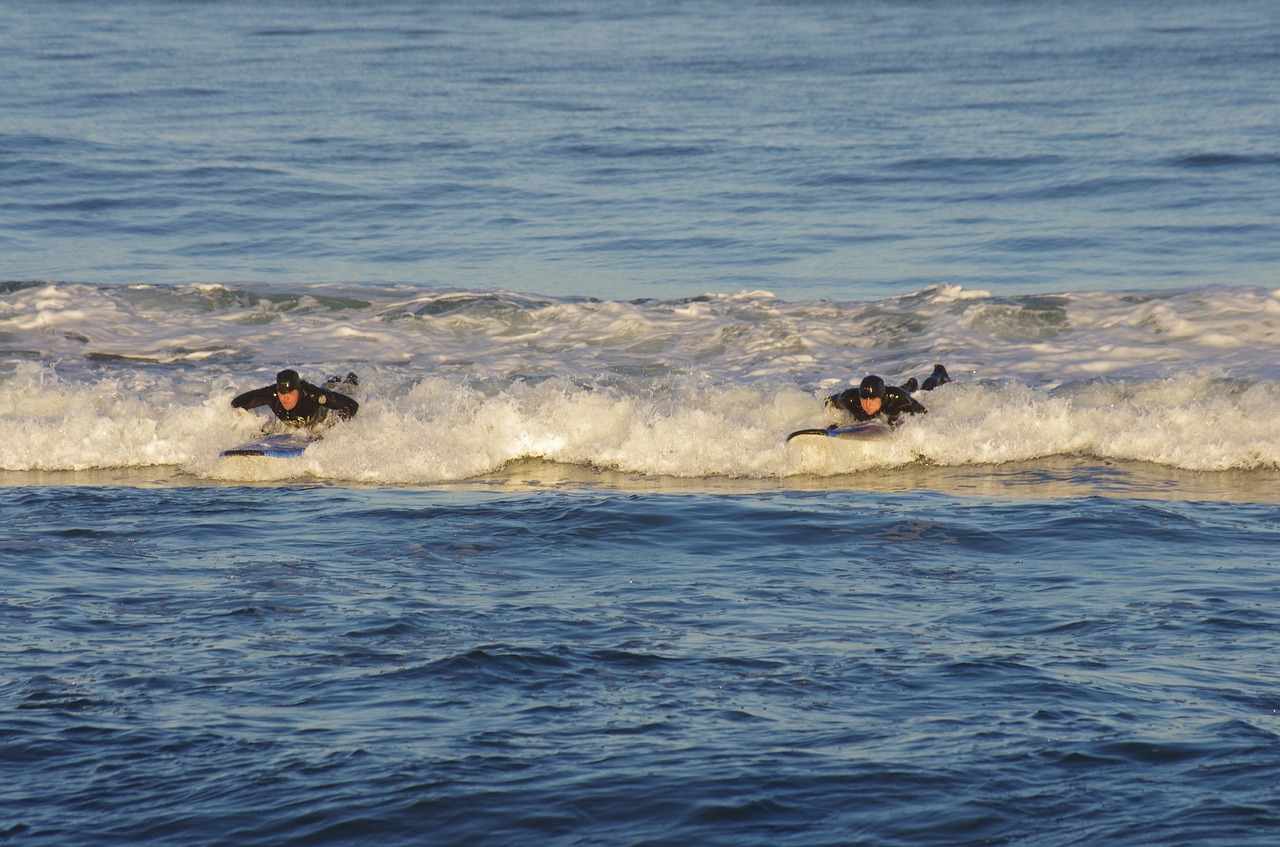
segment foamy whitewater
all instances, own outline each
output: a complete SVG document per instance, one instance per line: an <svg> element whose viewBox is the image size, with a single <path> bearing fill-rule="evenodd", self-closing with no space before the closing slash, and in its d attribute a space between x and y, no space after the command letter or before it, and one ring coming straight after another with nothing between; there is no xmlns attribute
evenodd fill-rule
<svg viewBox="0 0 1280 847"><path fill-rule="evenodd" d="M622 302L484 291L425 292L393 287L94 286L30 282L6 287L0 310L5 374L0 386L0 468L11 471L171 466L194 477L233 480L266 474L388 484L421 484L468 479L527 458L634 473L683 477L778 477L833 474L920 462L944 466L989 464L1067 455L1143 462L1198 471L1280 467L1280 290L1208 288L1169 292L998 296L947 285L874 302L782 301L764 292ZM288 365L316 382L355 371L361 412L353 422L331 428L299 463L221 460L217 453L258 433L270 416L230 409L232 395L265 384ZM788 431L837 422L822 399L873 372L895 382L926 376L935 361L946 364L954 382L921 397L930 413L909 422L886 444L783 440Z"/></svg>

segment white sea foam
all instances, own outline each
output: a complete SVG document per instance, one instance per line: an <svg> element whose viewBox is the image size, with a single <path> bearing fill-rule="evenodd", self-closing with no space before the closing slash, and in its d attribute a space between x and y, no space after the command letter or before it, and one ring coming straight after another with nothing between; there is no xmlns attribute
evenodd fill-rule
<svg viewBox="0 0 1280 847"><path fill-rule="evenodd" d="M56 470L173 465L198 476L228 479L305 476L377 483L421 483L474 478L524 458L671 476L778 477L833 474L919 462L947 465L999 463L1073 454L1199 470L1280 468L1280 385L1273 371L1280 345L1280 292L1250 288L1126 294L1092 293L999 298L946 285L879 302L782 302L763 292L630 302L551 298L498 292L436 292L397 288L322 287L277 291L208 286L119 288L52 284L15 286L0 297L0 470ZM230 409L231 396L264 383L289 364L314 381L355 370L361 375L359 417L333 429L298 462L255 464L217 459L218 450L250 438L268 418ZM817 438L783 442L787 431L834 422L822 398L874 371L893 381L925 377L935 361L947 363L955 382L920 396L931 412L904 425L892 441L865 444Z"/></svg>

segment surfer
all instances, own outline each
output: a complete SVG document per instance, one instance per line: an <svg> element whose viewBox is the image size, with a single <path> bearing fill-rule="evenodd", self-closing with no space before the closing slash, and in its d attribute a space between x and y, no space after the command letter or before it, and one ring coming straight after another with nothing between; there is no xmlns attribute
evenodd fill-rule
<svg viewBox="0 0 1280 847"><path fill-rule="evenodd" d="M240 394L231 401L232 407L246 410L268 405L279 420L287 426L313 428L325 421L331 410L339 419L346 420L352 418L360 408L356 400L331 389L336 384L359 384L356 375L351 372L341 383L335 377L327 381L323 388L300 379L298 371L287 369L278 373L274 384Z"/></svg>
<svg viewBox="0 0 1280 847"><path fill-rule="evenodd" d="M871 421L881 416L891 425L896 425L903 414L924 414L928 410L910 394L917 390L932 390L940 385L950 382L950 378L942 364L937 364L930 376L921 384L911 377L903 387L886 385L884 379L875 375L869 375L862 380L858 388L851 388L826 399L826 406L837 408L849 413L859 422Z"/></svg>

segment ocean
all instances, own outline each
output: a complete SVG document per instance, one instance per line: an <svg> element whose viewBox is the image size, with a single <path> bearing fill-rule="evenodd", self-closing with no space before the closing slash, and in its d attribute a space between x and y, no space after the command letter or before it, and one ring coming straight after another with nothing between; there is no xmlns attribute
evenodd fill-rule
<svg viewBox="0 0 1280 847"><path fill-rule="evenodd" d="M0 845L798 845L1274 845L1280 835L1280 14L1273 2L556 2L8 2L0 11L0 635ZM289 366L316 383L354 373L358 415L327 428L299 460L220 456L273 426L268 415L229 404ZM872 372L899 386L940 362L953 381L915 396L928 408L882 440L786 436L842 420L823 401Z"/></svg>

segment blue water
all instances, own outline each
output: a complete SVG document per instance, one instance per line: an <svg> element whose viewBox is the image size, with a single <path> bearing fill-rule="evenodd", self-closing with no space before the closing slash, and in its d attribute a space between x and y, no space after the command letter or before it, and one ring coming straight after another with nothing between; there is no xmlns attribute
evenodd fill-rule
<svg viewBox="0 0 1280 847"><path fill-rule="evenodd" d="M24 559L6 578L5 766L15 777L3 791L10 838L19 843L881 843L1266 843L1280 823L1275 789L1278 507L1092 498L1011 502L930 494L870 496L849 491L741 496L621 495L592 492L502 495L328 490L130 490L54 488L4 491L5 555Z"/></svg>
<svg viewBox="0 0 1280 847"><path fill-rule="evenodd" d="M402 3L58 2L9 1L0 25L3 125L0 129L0 235L7 277L103 282L376 281L629 298L764 288L782 296L884 296L944 281L1014 292L1201 284L1274 284L1278 237L1280 13L1269 0L1027 3L556 2Z"/></svg>
<svg viewBox="0 0 1280 847"><path fill-rule="evenodd" d="M54 487L3 491L6 573L5 814L14 843L761 844L1267 844L1279 825L1276 663L1278 506L1092 497L1008 500L923 493L782 492L713 496L546 491L535 493Z"/></svg>
<svg viewBox="0 0 1280 847"><path fill-rule="evenodd" d="M0 844L27 845L1086 845L1274 845L1280 837L1280 538L1280 8L1271 2L656 3L11 2L0 7ZM266 419L228 404L289 364L311 379L358 371L361 412L291 463L219 459L218 451L255 435ZM897 381L923 374L944 360L956 381L921 397L930 411L881 443L784 442L787 431L828 423L821 399L873 370Z"/></svg>

